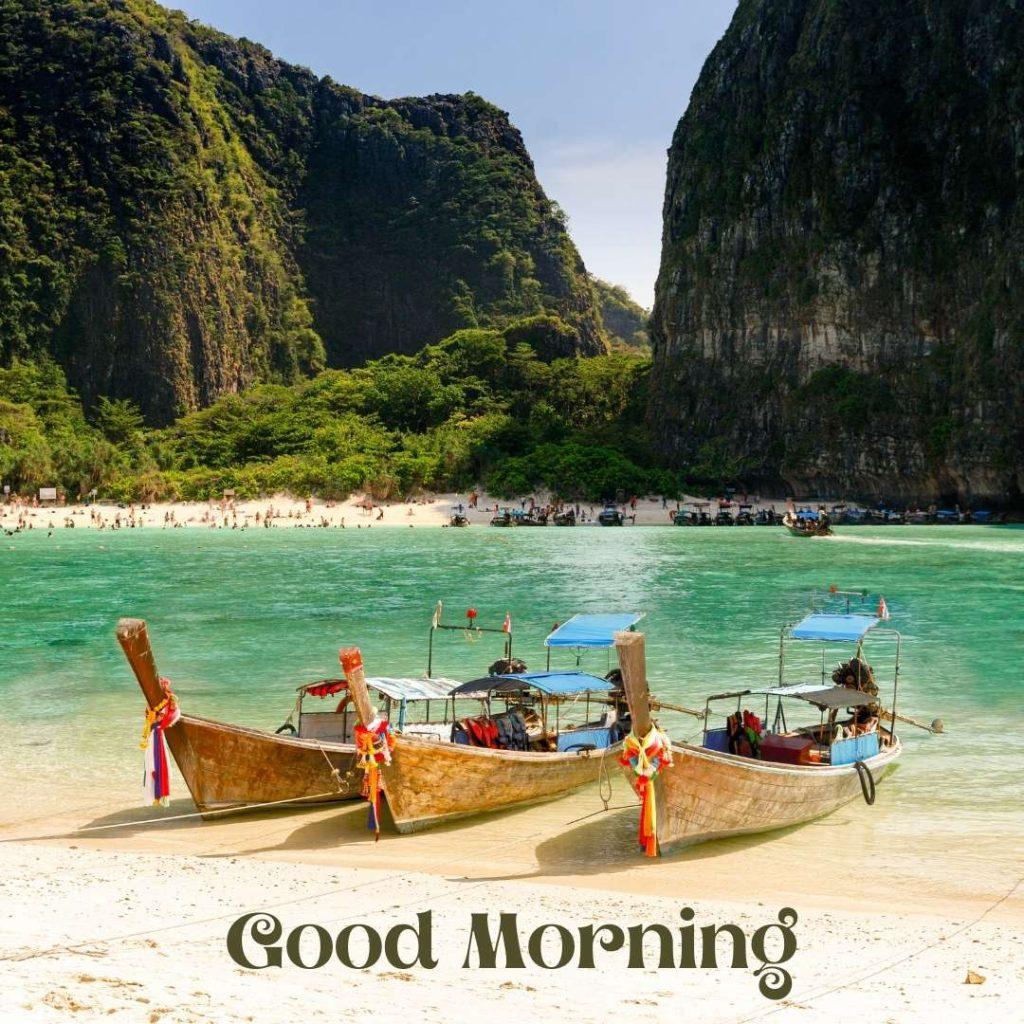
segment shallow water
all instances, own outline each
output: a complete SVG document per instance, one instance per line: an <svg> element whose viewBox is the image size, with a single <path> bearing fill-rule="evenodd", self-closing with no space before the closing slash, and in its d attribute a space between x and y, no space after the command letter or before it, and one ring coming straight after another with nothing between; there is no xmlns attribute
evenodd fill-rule
<svg viewBox="0 0 1024 1024"><path fill-rule="evenodd" d="M0 554L0 782L27 802L36 791L90 793L135 785L140 768L141 697L113 636L116 620L125 614L148 619L160 672L171 680L185 710L270 729L287 717L297 684L338 672L337 647L358 643L370 673L420 675L426 668L427 632L434 601L444 599L446 622L464 621L465 608L476 607L482 625L499 625L507 609L513 616L515 653L535 669L544 667L543 638L553 624L578 611L633 610L646 612L648 670L654 690L668 700L701 707L705 694L774 681L780 625L803 614L811 591L830 584L883 593L905 644L898 707L921 720L944 719L948 732L937 738L905 726L906 755L869 818L875 837L909 829L922 836L947 832L954 820L958 835L1024 832L1021 778L1020 667L1024 661L1024 529L983 527L841 528L834 539L797 540L776 529L591 528L508 531L482 529L211 531L40 532L4 539ZM434 673L463 678L479 675L501 653L499 636L470 642L460 631L437 640ZM816 647L789 661L797 678L820 677L820 654ZM698 732L694 719L667 715L661 720L678 739ZM585 655L581 667L603 674L610 662L604 653ZM892 660L883 652L874 661L885 694ZM838 646L827 654L828 670L845 652Z"/></svg>

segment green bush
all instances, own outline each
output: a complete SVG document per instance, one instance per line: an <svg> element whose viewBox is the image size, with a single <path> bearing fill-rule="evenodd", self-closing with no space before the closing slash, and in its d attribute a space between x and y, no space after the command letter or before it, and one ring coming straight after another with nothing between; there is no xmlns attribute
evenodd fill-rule
<svg viewBox="0 0 1024 1024"><path fill-rule="evenodd" d="M158 431L144 427L138 409L129 402L101 398L89 418L53 362L15 363L0 372L0 474L17 492L57 482L73 498L96 488L101 496L122 501L207 500L230 488L243 498L279 492L339 499L364 488L378 498L398 498L424 490L464 490L482 481L500 495L513 496L540 485L571 499L599 500L619 492L665 492L682 484L652 462L644 418L649 360L633 354L541 359L530 340L538 330L561 330L541 316L504 331L474 328L462 330L410 356L389 356L352 370L330 370L295 385L265 384L222 398Z"/></svg>

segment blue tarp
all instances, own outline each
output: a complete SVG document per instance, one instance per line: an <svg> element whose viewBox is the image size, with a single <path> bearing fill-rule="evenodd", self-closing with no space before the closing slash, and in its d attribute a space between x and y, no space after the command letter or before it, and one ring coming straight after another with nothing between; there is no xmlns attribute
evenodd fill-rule
<svg viewBox="0 0 1024 1024"><path fill-rule="evenodd" d="M865 761L879 753L879 735L877 731L868 733L834 742L831 746L830 763L834 766L854 763L858 761Z"/></svg>
<svg viewBox="0 0 1024 1024"><path fill-rule="evenodd" d="M859 642L868 631L882 621L874 616L854 614L810 614L792 629L792 638L801 640Z"/></svg>
<svg viewBox="0 0 1024 1024"><path fill-rule="evenodd" d="M641 619L642 615L635 613L613 613L611 614L577 614L553 631L545 640L545 646L574 648L605 649L614 647L614 633L627 630Z"/></svg>
<svg viewBox="0 0 1024 1024"><path fill-rule="evenodd" d="M606 692L615 688L616 684L600 677L583 672L571 671L513 673L482 678L461 685L450 692L449 696L456 697L474 696L490 692L497 693L533 688L549 695L563 696L595 691Z"/></svg>
<svg viewBox="0 0 1024 1024"><path fill-rule="evenodd" d="M557 738L557 751L564 752L574 749L607 749L613 742L610 727L596 727L587 729L573 729L560 733Z"/></svg>

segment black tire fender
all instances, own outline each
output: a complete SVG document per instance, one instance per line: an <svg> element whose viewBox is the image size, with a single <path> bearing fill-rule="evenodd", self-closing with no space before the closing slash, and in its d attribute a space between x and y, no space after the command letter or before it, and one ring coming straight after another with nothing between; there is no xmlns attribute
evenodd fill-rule
<svg viewBox="0 0 1024 1024"><path fill-rule="evenodd" d="M868 766L862 761L857 761L854 765L858 775L864 799L869 806L874 804L876 793L875 781Z"/></svg>

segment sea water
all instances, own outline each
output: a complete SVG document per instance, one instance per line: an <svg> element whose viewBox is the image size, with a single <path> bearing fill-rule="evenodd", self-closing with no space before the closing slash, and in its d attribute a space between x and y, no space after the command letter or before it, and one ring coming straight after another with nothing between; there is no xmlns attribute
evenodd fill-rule
<svg viewBox="0 0 1024 1024"><path fill-rule="evenodd" d="M0 551L0 783L30 801L34 790L96 791L138 777L143 700L113 634L122 615L147 619L160 674L168 678L185 711L273 730L288 716L299 684L339 674L338 647L361 646L368 674L420 676L426 671L428 630L435 602L444 601L444 622L463 625L472 607L478 625L496 627L511 613L514 653L534 669L545 668L544 636L574 612L642 611L651 688L664 699L700 708L709 693L765 686L777 680L779 628L804 614L811 595L831 585L884 595L903 646L897 709L926 722L941 717L947 729L940 737L902 726L906 749L899 772L880 789L879 816L926 833L954 822L959 831L1024 833L1022 678L1024 659L1024 529L1009 527L841 527L832 539L797 539L776 528L697 529L653 527L497 530L476 528L215 530L35 531L4 539ZM502 653L502 636L458 631L437 634L433 673L464 680L478 676ZM822 658L819 646L793 644L787 656L788 678L817 679L851 652L836 644ZM891 691L892 649L879 640L874 661L885 702ZM661 722L679 740L700 736L698 721L666 713ZM602 675L615 663L606 652L583 654L578 667ZM561 653L552 667L576 666L575 655Z"/></svg>

